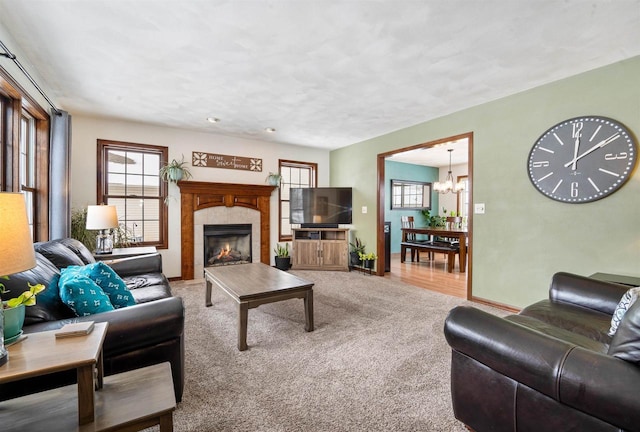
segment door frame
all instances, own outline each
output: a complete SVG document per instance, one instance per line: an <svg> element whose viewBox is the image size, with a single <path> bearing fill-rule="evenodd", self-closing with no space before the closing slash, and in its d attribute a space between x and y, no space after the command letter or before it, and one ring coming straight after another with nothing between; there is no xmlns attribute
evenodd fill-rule
<svg viewBox="0 0 640 432"><path fill-rule="evenodd" d="M384 276L385 251L384 228L385 211L384 207L385 197L385 159L389 156L411 150L422 148L429 148L449 142L466 138L468 141L468 179L471 186L469 192L470 207L473 203L473 191L474 187L473 176L473 132L469 132L461 134L423 143L386 152L377 154L377 222L376 226L377 240L376 250L379 258L376 262L376 274L379 276ZM473 208L470 208L467 223L468 230L467 269L466 299L471 301L472 297L473 227Z"/></svg>

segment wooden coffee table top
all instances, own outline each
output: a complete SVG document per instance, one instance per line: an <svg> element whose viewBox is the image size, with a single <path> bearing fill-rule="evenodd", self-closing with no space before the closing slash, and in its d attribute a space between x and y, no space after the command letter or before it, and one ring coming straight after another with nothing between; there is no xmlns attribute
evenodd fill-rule
<svg viewBox="0 0 640 432"><path fill-rule="evenodd" d="M240 301L254 300L263 297L269 297L278 292L296 291L313 288L314 283L262 263L230 265L205 268L205 276L214 282L231 296Z"/></svg>

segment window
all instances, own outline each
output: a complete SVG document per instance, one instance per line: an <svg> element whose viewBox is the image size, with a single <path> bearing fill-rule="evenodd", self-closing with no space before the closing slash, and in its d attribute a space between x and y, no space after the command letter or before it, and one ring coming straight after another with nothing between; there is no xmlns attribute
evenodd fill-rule
<svg viewBox="0 0 640 432"><path fill-rule="evenodd" d="M414 181L398 180L391 180L391 209L408 209L431 210L431 183Z"/></svg>
<svg viewBox="0 0 640 432"><path fill-rule="evenodd" d="M25 196L29 222L33 241L43 241L49 239L49 116L5 70L0 67L0 191L11 192L22 192Z"/></svg>
<svg viewBox="0 0 640 432"><path fill-rule="evenodd" d="M9 99L5 97L0 93L0 191L6 191L5 184L6 184L5 177L5 154L8 149L7 144L8 131L7 120L9 113Z"/></svg>
<svg viewBox="0 0 640 432"><path fill-rule="evenodd" d="M168 147L101 140L98 140L98 191L97 202L116 206L120 226L126 230L126 235L132 246L156 246L160 248L168 248L167 206L163 203L168 193L167 184L160 179L159 169L168 158Z"/></svg>
<svg viewBox="0 0 640 432"><path fill-rule="evenodd" d="M304 188L315 187L317 183L317 164L314 163L279 160L279 171L282 177L279 193L279 213L280 211L279 241L290 241L292 237L291 225L289 220L290 216L290 192L291 188Z"/></svg>
<svg viewBox="0 0 640 432"><path fill-rule="evenodd" d="M26 111L23 111L21 116L20 129L19 162L19 177L20 189L25 195L27 214L32 237L36 239L34 227L35 220L36 196L37 191L35 179L36 163L36 123L34 118L29 115Z"/></svg>
<svg viewBox="0 0 640 432"><path fill-rule="evenodd" d="M457 212L462 217L468 217L469 209L469 204L470 186L468 176L464 175L465 176L457 176L457 184L464 184L464 189L458 193Z"/></svg>

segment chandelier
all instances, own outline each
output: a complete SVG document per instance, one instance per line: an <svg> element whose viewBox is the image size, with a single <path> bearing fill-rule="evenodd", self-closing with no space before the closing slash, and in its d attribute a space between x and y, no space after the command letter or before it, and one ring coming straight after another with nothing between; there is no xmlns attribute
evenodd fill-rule
<svg viewBox="0 0 640 432"><path fill-rule="evenodd" d="M445 194L451 192L456 194L464 190L465 186L463 182L455 183L453 179L451 165L451 158L453 149L448 149L449 155L449 168L447 176L445 182L435 182L433 185L433 189L439 193Z"/></svg>

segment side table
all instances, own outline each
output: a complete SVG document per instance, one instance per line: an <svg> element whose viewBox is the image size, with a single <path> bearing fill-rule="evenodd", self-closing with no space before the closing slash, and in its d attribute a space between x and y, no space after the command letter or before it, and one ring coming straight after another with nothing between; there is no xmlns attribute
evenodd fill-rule
<svg viewBox="0 0 640 432"><path fill-rule="evenodd" d="M147 247L138 247L116 248L113 249L112 253L108 254L93 254L94 258L98 261L104 261L143 255L152 254L157 252L156 246L149 246Z"/></svg>
<svg viewBox="0 0 640 432"><path fill-rule="evenodd" d="M29 334L27 338L21 342L8 347L9 359L7 363L0 368L0 384L72 369L77 369L77 420L78 424L85 424L93 421L95 412L94 393L94 369L97 369L98 385L102 382L102 346L108 325L108 323L97 323L91 333L85 336L56 339L54 331L49 331ZM0 420L0 424L4 425L9 424ZM0 407L5 405L0 402Z"/></svg>
<svg viewBox="0 0 640 432"><path fill-rule="evenodd" d="M119 431L131 431L144 429L156 425L160 425L160 432L173 432L173 412L176 406L170 364L167 362L103 378L102 367L102 346L109 323L97 323L90 335L55 339L55 331L32 333L23 341L8 348L9 361L0 368L0 382L7 382L77 368L78 384L54 389L0 402L0 423L2 432L18 432L52 430L86 432Z"/></svg>
<svg viewBox="0 0 640 432"><path fill-rule="evenodd" d="M95 421L79 426L73 415L79 401L77 392L74 385L51 390L7 401L0 403L0 424L3 432L55 431L76 432L136 431L159 425L160 432L173 432L173 412L176 406L170 364L164 363L110 376L104 378L104 388L95 394Z"/></svg>
<svg viewBox="0 0 640 432"><path fill-rule="evenodd" d="M595 273L589 276L589 277L597 280L616 283L629 286L640 286L640 277L635 277L604 273Z"/></svg>

